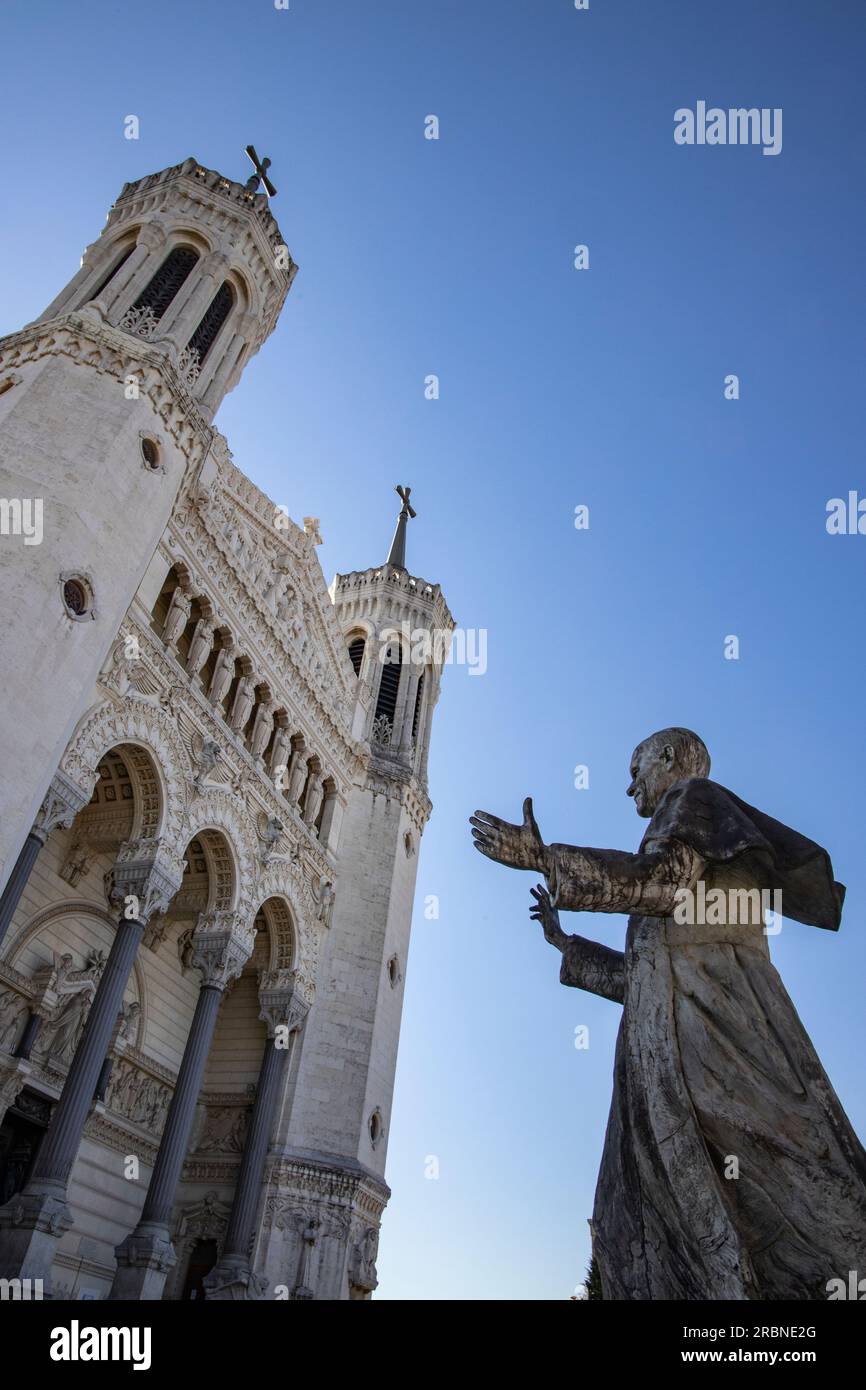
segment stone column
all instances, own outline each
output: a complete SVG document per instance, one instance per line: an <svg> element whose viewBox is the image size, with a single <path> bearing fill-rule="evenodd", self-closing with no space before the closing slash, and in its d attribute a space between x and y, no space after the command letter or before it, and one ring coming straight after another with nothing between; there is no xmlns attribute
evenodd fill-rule
<svg viewBox="0 0 866 1390"><path fill-rule="evenodd" d="M430 668L430 681L425 683L425 692L426 710L423 716L423 740L421 754L420 776L426 781L427 775L429 751L430 746L433 716L439 693L440 675L438 671L433 676L433 668Z"/></svg>
<svg viewBox="0 0 866 1390"><path fill-rule="evenodd" d="M67 1200L67 1188L99 1077L147 919L154 912L165 908L182 881L178 860L157 863L153 841L128 842L123 846L111 876L110 902L124 901L124 909L82 1035L26 1188L0 1209L0 1277L41 1278L50 1294L50 1276L58 1242L73 1223Z"/></svg>
<svg viewBox="0 0 866 1390"><path fill-rule="evenodd" d="M309 1006L295 991L295 972L280 970L260 974L260 1017L269 1025L258 1082L255 1103L243 1155L227 1230L219 1262L204 1280L207 1300L249 1300L263 1297L267 1282L251 1270L250 1255L266 1160L278 1104L283 1091L293 1037L302 1026Z"/></svg>
<svg viewBox="0 0 866 1390"><path fill-rule="evenodd" d="M159 338L169 340L179 352L192 336L230 267L228 259L223 253L213 252L201 259L180 289L163 317Z"/></svg>
<svg viewBox="0 0 866 1390"><path fill-rule="evenodd" d="M109 1297L113 1300L160 1300L167 1275L176 1261L169 1228L173 1208L222 995L229 981L239 976L255 942L252 924L238 913L219 911L203 914L192 937L192 964L202 972L201 988L141 1216L135 1228L116 1249L117 1268Z"/></svg>
<svg viewBox="0 0 866 1390"><path fill-rule="evenodd" d="M154 254L166 247L167 239L164 229L158 223L145 223L140 230L135 250L130 258L108 285L100 298L94 302L102 307L106 317L116 324L127 308L132 305L147 285L159 266Z"/></svg>
<svg viewBox="0 0 866 1390"><path fill-rule="evenodd" d="M211 350L216 358L211 379L203 395L203 404L215 411L221 400L227 380L236 367L247 344L247 340L241 332L235 332L220 356L216 357L219 347L219 338ZM202 374L206 378L208 373L204 368ZM207 368L212 364L206 363Z"/></svg>
<svg viewBox="0 0 866 1390"><path fill-rule="evenodd" d="M0 944L3 941L39 853L53 829L60 826L69 828L79 811L87 804L90 794L84 792L64 774L58 770L54 777L35 821L29 833L0 897Z"/></svg>
<svg viewBox="0 0 866 1390"><path fill-rule="evenodd" d="M423 669L419 670L412 664L409 669L405 701L402 713L402 723L400 741L400 752L408 756L411 747L412 737L412 724L419 682Z"/></svg>

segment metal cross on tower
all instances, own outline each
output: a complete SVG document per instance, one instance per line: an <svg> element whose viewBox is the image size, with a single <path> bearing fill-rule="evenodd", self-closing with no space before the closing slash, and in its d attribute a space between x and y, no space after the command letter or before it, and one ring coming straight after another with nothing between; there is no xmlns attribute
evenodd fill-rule
<svg viewBox="0 0 866 1390"><path fill-rule="evenodd" d="M405 558L406 532L408 518L415 518L416 512L409 502L411 488L398 485L394 488L403 503L398 518L387 562L389 566L401 569L406 569Z"/></svg>
<svg viewBox="0 0 866 1390"><path fill-rule="evenodd" d="M263 183L267 194L271 197L275 196L277 191L267 175L267 171L271 164L270 158L266 157L260 161L253 145L245 146L245 152L255 167L255 173L246 181L245 188L249 193L255 193L259 191L259 184Z"/></svg>

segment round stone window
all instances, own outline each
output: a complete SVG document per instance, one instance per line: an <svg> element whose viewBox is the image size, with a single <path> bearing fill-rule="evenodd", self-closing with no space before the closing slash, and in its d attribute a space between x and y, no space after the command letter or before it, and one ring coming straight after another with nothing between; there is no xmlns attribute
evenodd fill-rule
<svg viewBox="0 0 866 1390"><path fill-rule="evenodd" d="M143 460L145 464L150 470L155 471L160 468L160 451L158 446L152 438L145 436L141 436L141 451Z"/></svg>
<svg viewBox="0 0 866 1390"><path fill-rule="evenodd" d="M69 576L62 579L62 595L64 606L69 616L76 620L80 620L88 616L92 609L92 596L89 584L82 576Z"/></svg>
<svg viewBox="0 0 866 1390"><path fill-rule="evenodd" d="M369 1121L369 1131L371 1143L375 1149L382 1137L383 1131L382 1117L380 1112L377 1108L371 1115Z"/></svg>
<svg viewBox="0 0 866 1390"><path fill-rule="evenodd" d="M397 955L393 955L388 962L387 968L388 972L389 980L391 987L395 988L399 982L400 978L399 961Z"/></svg>

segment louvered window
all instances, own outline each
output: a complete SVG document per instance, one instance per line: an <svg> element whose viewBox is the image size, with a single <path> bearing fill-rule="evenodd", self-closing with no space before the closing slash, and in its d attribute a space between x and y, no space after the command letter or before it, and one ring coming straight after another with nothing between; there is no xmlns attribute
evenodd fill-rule
<svg viewBox="0 0 866 1390"><path fill-rule="evenodd" d="M175 247L165 259L133 306L134 310L149 307L155 319L160 320L170 304L189 275L199 258L196 252L184 247Z"/></svg>
<svg viewBox="0 0 866 1390"><path fill-rule="evenodd" d="M389 650L387 661L383 666L376 707L375 718L384 717L393 727L401 670L402 657L400 648L398 644Z"/></svg>
<svg viewBox="0 0 866 1390"><path fill-rule="evenodd" d="M234 301L234 295L228 282L223 282L210 304L188 344L189 350L197 354L199 362L203 362L230 312Z"/></svg>
<svg viewBox="0 0 866 1390"><path fill-rule="evenodd" d="M365 649L365 638L361 637L356 637L349 644L348 649L349 655L356 675L359 677Z"/></svg>

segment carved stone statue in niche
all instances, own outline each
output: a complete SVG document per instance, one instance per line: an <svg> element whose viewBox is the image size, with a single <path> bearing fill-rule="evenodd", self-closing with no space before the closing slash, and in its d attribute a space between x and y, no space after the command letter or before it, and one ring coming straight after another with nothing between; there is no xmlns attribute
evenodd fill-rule
<svg viewBox="0 0 866 1390"><path fill-rule="evenodd" d="M288 777L286 789L286 799L292 809L296 809L308 772L308 768L306 760L306 751L302 749L295 749L292 754L289 765Z"/></svg>
<svg viewBox="0 0 866 1390"><path fill-rule="evenodd" d="M218 705L223 701L235 674L235 645L232 639L223 638L222 645L217 655L208 695L211 704Z"/></svg>
<svg viewBox="0 0 866 1390"><path fill-rule="evenodd" d="M250 751L253 758L257 760L261 758L269 741L273 727L273 704L269 702L261 702L257 708L250 740Z"/></svg>
<svg viewBox="0 0 866 1390"><path fill-rule="evenodd" d="M28 1007L25 999L11 991L3 990L0 994L0 1050L11 1053L23 1026L23 1021L28 1012Z"/></svg>
<svg viewBox="0 0 866 1390"><path fill-rule="evenodd" d="M243 675L239 681L232 706L230 721L230 727L236 732L241 733L249 720L255 699L255 690L253 677L249 675Z"/></svg>
<svg viewBox="0 0 866 1390"><path fill-rule="evenodd" d="M310 828L314 828L316 820L319 814L324 797L323 780L321 774L318 774L309 781L304 803L303 820Z"/></svg>
<svg viewBox="0 0 866 1390"><path fill-rule="evenodd" d="M197 675L207 660L212 648L214 635L214 624L207 618L201 617L194 626L186 667L188 673L192 678Z"/></svg>
<svg viewBox="0 0 866 1390"><path fill-rule="evenodd" d="M318 906L317 919L322 922L329 927L331 919L336 894L333 882L323 876L319 881L318 887L312 890Z"/></svg>
<svg viewBox="0 0 866 1390"><path fill-rule="evenodd" d="M55 958L56 976L53 988L61 998L53 1015L43 1023L34 1048L34 1055L47 1062L69 1065L80 1040L99 980L107 959L103 952L92 952L83 969L73 969L73 957L67 953Z"/></svg>
<svg viewBox="0 0 866 1390"><path fill-rule="evenodd" d="M594 1245L605 1298L629 1300L826 1299L829 1282L862 1265L866 1246L866 1157L770 958L760 895L781 893L786 918L836 931L845 893L823 848L708 779L710 757L702 741L688 729L670 728L643 740L632 756L628 794L649 824L637 854L543 842L527 798L522 825L511 825L483 811L471 818L477 849L500 864L544 873L531 912L562 955L561 982L599 994L624 1006L615 1058L614 1091L593 1215ZM558 909L630 914L624 952L563 932Z"/></svg>
<svg viewBox="0 0 866 1390"><path fill-rule="evenodd" d="M191 599L183 584L179 583L175 588L173 592L163 631L163 639L167 647L173 647L185 629L189 621L191 610Z"/></svg>
<svg viewBox="0 0 866 1390"><path fill-rule="evenodd" d="M378 1230L370 1225L365 1225L352 1245L350 1252L348 1266L348 1275L350 1298L357 1299L367 1299L378 1286L376 1263L378 1245Z"/></svg>
<svg viewBox="0 0 866 1390"><path fill-rule="evenodd" d="M279 776L279 769L283 769L281 780L285 784L290 738L288 730L285 726L278 725L274 735L269 764L269 771L275 779Z"/></svg>

